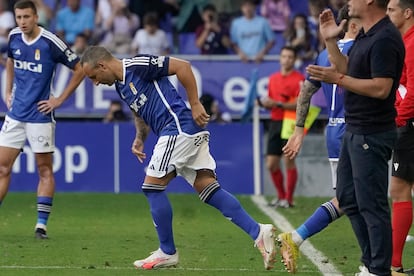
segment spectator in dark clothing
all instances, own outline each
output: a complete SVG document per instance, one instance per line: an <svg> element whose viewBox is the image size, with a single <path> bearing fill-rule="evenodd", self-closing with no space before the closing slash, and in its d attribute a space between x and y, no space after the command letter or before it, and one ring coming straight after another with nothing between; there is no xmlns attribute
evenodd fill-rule
<svg viewBox="0 0 414 276"><path fill-rule="evenodd" d="M209 4L204 7L202 14L202 19L205 22L196 29L196 45L200 50L201 54L228 54L228 50L231 45L231 42L228 33L220 23L218 19L218 15L215 6L211 4Z"/></svg>

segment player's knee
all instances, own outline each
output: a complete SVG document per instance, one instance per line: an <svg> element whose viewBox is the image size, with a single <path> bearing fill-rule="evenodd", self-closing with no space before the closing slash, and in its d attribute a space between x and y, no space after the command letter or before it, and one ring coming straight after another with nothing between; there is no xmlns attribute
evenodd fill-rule
<svg viewBox="0 0 414 276"><path fill-rule="evenodd" d="M166 188L166 186L165 185L153 184L143 183L141 187L142 190L145 195L149 194L147 193L161 192L165 190Z"/></svg>
<svg viewBox="0 0 414 276"><path fill-rule="evenodd" d="M199 194L199 199L204 202L208 202L208 201L214 193L220 189L220 184L216 181L213 182L205 187Z"/></svg>

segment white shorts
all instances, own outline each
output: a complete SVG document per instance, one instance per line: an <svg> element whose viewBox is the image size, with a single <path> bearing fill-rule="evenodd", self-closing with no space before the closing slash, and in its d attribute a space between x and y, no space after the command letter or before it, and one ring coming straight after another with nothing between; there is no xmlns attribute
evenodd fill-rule
<svg viewBox="0 0 414 276"><path fill-rule="evenodd" d="M18 121L6 116L0 132L0 146L21 149L23 148L27 139L34 153L43 153L54 152L55 146L55 122L45 123L32 123L22 122Z"/></svg>
<svg viewBox="0 0 414 276"><path fill-rule="evenodd" d="M338 158L333 158L329 159L331 169L332 181L332 185L333 189L336 189L337 179L337 174Z"/></svg>
<svg viewBox="0 0 414 276"><path fill-rule="evenodd" d="M193 186L196 176L196 171L202 169L208 169L214 172L216 168L216 163L209 151L209 132L205 131L192 136L177 135L171 136L161 136L158 140L154 148L153 153L146 172L148 176L160 178L175 170L177 174L183 177Z"/></svg>

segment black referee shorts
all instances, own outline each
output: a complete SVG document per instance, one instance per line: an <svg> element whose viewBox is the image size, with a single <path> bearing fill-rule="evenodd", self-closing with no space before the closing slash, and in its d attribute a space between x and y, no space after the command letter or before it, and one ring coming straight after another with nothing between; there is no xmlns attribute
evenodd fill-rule
<svg viewBox="0 0 414 276"><path fill-rule="evenodd" d="M282 125L283 121L272 121L272 119L269 123L268 133L267 154L268 155L274 155L281 156L283 152L282 149L287 142L287 140L281 138Z"/></svg>
<svg viewBox="0 0 414 276"><path fill-rule="evenodd" d="M414 182L414 128L413 121L409 121L406 126L398 128L398 136L397 141L394 148L392 164L392 176L396 176L409 182Z"/></svg>

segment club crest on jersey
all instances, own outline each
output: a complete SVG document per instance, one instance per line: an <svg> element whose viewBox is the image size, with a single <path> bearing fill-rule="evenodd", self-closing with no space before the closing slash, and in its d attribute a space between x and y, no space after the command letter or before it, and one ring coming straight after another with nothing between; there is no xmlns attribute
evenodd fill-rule
<svg viewBox="0 0 414 276"><path fill-rule="evenodd" d="M35 60L39 61L40 59L40 51L41 50L37 49L35 51Z"/></svg>
<svg viewBox="0 0 414 276"><path fill-rule="evenodd" d="M138 92L133 83L131 82L130 81L129 86L134 95L137 95L138 93Z"/></svg>

